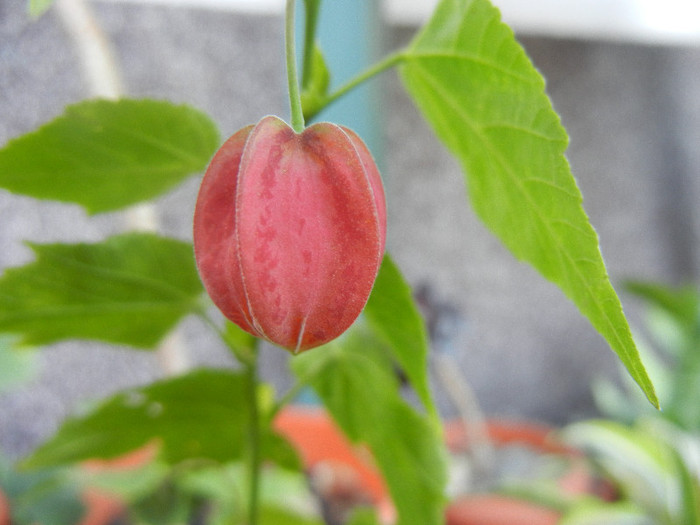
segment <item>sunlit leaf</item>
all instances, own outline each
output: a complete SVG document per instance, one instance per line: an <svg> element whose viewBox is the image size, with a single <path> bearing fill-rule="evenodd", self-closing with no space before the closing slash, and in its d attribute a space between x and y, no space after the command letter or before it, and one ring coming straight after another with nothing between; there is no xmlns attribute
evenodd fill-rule
<svg viewBox="0 0 700 525"><path fill-rule="evenodd" d="M400 72L404 85L439 137L462 164L472 205L479 216L517 258L527 261L547 278L557 284L605 338L654 405L658 404L654 390L637 352L618 297L610 283L598 244L598 238L581 205L581 195L564 154L568 138L544 90L544 82L508 27L501 22L498 10L487 0L442 0L431 19L405 52Z"/></svg>

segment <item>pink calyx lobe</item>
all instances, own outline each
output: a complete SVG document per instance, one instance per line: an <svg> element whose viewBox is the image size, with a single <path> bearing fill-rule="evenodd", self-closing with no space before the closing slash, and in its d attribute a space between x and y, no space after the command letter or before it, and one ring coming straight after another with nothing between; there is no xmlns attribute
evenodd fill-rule
<svg viewBox="0 0 700 525"><path fill-rule="evenodd" d="M203 179L197 200L194 219L194 246L198 270L209 295L225 316L248 332L296 353L327 343L344 332L360 314L368 299L384 254L386 235L386 206L381 178L370 153L359 137L349 129L330 123L314 124L298 134L281 119L269 115L255 125L244 128L227 140L214 157Z"/></svg>

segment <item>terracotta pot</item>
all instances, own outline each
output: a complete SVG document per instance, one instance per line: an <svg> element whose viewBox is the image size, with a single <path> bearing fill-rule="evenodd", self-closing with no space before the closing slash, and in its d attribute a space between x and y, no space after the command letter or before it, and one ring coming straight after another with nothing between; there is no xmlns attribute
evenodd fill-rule
<svg viewBox="0 0 700 525"><path fill-rule="evenodd" d="M9 505L5 497L1 491L0 494L0 525L11 525L10 522Z"/></svg>
<svg viewBox="0 0 700 525"><path fill-rule="evenodd" d="M369 450L351 444L321 407L291 406L279 413L274 422L275 429L287 437L297 449L316 489L323 497L340 502L349 508L358 504L371 504L377 508L382 523L393 523L395 512L384 481L374 465ZM552 428L545 425L505 421L489 421L486 426L488 438L497 447L524 446L546 454L563 454L571 459L571 469L558 481L562 489L571 493L589 493L611 498L609 487L595 482L579 453L563 446L552 438ZM458 497L446 509L446 525L555 525L560 515L550 509L500 495L478 494ZM88 512L80 525L105 525L119 516L124 510L123 504L116 498L98 491L88 490L83 496ZM97 460L86 462L83 468L93 470L133 468L150 460L155 452L155 446L147 446L115 460ZM467 433L460 422L446 422L445 427L445 438L449 449L457 453L468 448ZM10 525L8 506L0 492L0 525Z"/></svg>
<svg viewBox="0 0 700 525"><path fill-rule="evenodd" d="M355 446L350 443L323 409L312 407L302 407L292 406L282 411L277 417L274 424L275 428L292 442L299 454L307 469L314 469L325 463L345 466L356 472L358 483L374 502L379 501L387 496L387 492L384 482L374 466L369 452L364 448Z"/></svg>
<svg viewBox="0 0 700 525"><path fill-rule="evenodd" d="M276 418L274 424L276 429L290 440L300 455L315 490L326 502L336 502L331 512L341 521L355 505L371 505L378 509L379 516L383 523L391 523L395 517L395 512L384 481L375 466L368 449L350 444L323 408L311 406L290 406L281 411Z"/></svg>
<svg viewBox="0 0 700 525"><path fill-rule="evenodd" d="M486 424L487 437L495 447L501 447L511 445L521 445L543 453L564 454L575 454L574 450L564 446L553 437L553 428L547 425L532 422L501 420L488 420ZM469 446L468 439L468 434L462 422L453 420L445 423L444 428L446 444L451 451L458 452L465 450Z"/></svg>
<svg viewBox="0 0 700 525"><path fill-rule="evenodd" d="M365 495L367 500L377 506L383 523L392 523L396 516L386 488L367 451L349 443L322 408L312 407L291 407L281 412L275 422L276 428L294 444L311 474L320 473L325 478L322 496L337 497L339 493L353 491L357 494ZM553 428L546 425L528 422L502 421L489 421L486 426L487 437L496 448L512 446L524 446L539 453L563 455L571 459L571 467L559 481L560 487L570 493L594 493L597 485L578 452L564 446L553 437ZM483 494L461 496L449 505L446 511L447 525L520 525L554 525L561 516L553 510L523 501L498 495ZM461 422L450 421L445 424L445 438L448 448L455 453L464 452L468 447L468 434Z"/></svg>
<svg viewBox="0 0 700 525"><path fill-rule="evenodd" d="M580 494L594 495L603 499L612 500L615 496L612 486L596 477L580 452L564 445L554 437L554 428L539 423L510 421L491 421L486 422L486 435L491 443L496 449L514 446L527 448L538 454L560 456L568 461L568 470L556 481L562 492L573 495ZM451 502L446 511L446 525L555 525L561 517L560 513L547 507L503 495L493 494L465 494ZM449 449L456 454L468 449L468 435L462 423L452 421L445 424L445 438Z"/></svg>

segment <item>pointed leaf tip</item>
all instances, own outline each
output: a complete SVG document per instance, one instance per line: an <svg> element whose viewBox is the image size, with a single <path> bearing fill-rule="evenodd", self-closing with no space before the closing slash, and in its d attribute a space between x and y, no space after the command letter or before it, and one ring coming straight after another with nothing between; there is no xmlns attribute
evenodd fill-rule
<svg viewBox="0 0 700 525"><path fill-rule="evenodd" d="M511 29L500 21L500 12L487 0L442 0L431 19L406 50L401 68L401 78L407 90L438 136L462 164L472 205L480 218L517 258L528 262L569 297L610 345L654 406L658 407L658 400L635 345L619 299L611 284L598 245L598 238L582 206L582 198L564 153L568 143L568 137L544 90L545 83L515 38Z"/></svg>

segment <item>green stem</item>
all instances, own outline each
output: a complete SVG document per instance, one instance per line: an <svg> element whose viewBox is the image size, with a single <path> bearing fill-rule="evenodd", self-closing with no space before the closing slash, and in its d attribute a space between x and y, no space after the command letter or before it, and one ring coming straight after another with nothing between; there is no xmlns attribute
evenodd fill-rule
<svg viewBox="0 0 700 525"><path fill-rule="evenodd" d="M287 0L286 4L285 23L285 42L287 71L291 116L291 125L296 133L301 133L305 125L297 74L295 44L295 34L294 30L295 24L295 0Z"/></svg>
<svg viewBox="0 0 700 525"><path fill-rule="evenodd" d="M226 331L220 328L209 316L205 309L197 312L201 320L214 331L225 344L239 363L248 367L256 358L255 353L255 348L243 348L230 339Z"/></svg>
<svg viewBox="0 0 700 525"><path fill-rule="evenodd" d="M395 66L407 58L404 50L402 50L388 55L383 59L356 76L327 96L319 110L323 109L360 85L375 76Z"/></svg>
<svg viewBox="0 0 700 525"><path fill-rule="evenodd" d="M305 388L309 386L309 381L297 381L285 394L285 395L281 397L270 411L268 415L269 420L272 421L275 417L285 406L294 401Z"/></svg>
<svg viewBox="0 0 700 525"><path fill-rule="evenodd" d="M313 59L314 47L316 35L316 31L321 0L305 0L305 15L304 40L302 78L302 87L305 88L309 85L312 77Z"/></svg>
<svg viewBox="0 0 700 525"><path fill-rule="evenodd" d="M248 437L249 439L249 480L248 525L257 525L259 513L259 503L261 459L260 443L261 439L260 430L260 413L257 392L258 387L257 366L257 358L246 367L247 383L250 408L250 424Z"/></svg>
<svg viewBox="0 0 700 525"><path fill-rule="evenodd" d="M302 377L298 378L297 382L282 396L267 414L268 421L272 421L275 417L285 406L293 401L305 388L309 387L318 374L325 370L325 362L319 359ZM332 351L330 347L328 351Z"/></svg>
<svg viewBox="0 0 700 525"><path fill-rule="evenodd" d="M261 454L261 428L262 420L257 392L259 384L258 373L258 352L256 347L244 350L231 339L224 330L220 329L217 325L202 308L198 313L201 319L217 333L221 339L229 348L241 364L245 373L246 390L250 413L248 437L249 496L248 507L248 525L257 525L259 517Z"/></svg>

